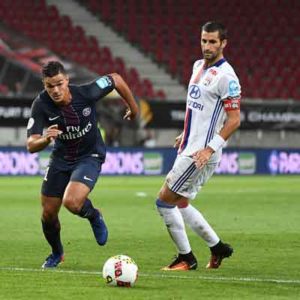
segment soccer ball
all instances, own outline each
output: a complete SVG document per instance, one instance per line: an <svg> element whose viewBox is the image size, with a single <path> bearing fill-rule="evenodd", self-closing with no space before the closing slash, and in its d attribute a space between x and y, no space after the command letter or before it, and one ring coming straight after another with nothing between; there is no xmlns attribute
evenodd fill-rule
<svg viewBox="0 0 300 300"><path fill-rule="evenodd" d="M135 283L138 277L138 267L134 260L128 256L124 255L117 255L109 258L104 264L102 273L103 277L108 285L113 286L119 286L132 287Z"/></svg>

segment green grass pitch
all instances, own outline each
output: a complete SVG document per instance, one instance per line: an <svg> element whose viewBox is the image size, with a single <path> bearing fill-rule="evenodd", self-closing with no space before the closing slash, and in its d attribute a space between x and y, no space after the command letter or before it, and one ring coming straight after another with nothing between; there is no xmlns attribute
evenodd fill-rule
<svg viewBox="0 0 300 300"><path fill-rule="evenodd" d="M39 195L41 178L17 177L0 177L0 299L28 299L32 300L63 299L203 299L300 299L300 176L258 176L248 177L214 176L201 191L194 202L224 241L231 243L235 251L233 257L225 260L219 270L206 270L205 266L209 258L209 251L204 242L189 229L188 234L199 264L197 271L165 273L159 269L171 261L176 252L155 206L156 195L163 181L163 177L101 177L91 196L94 204L102 209L109 231L109 240L106 246L100 248L95 242L88 222L68 212L65 208L61 209L62 238L65 250L65 262L55 271L41 271L40 266L50 251L43 237L40 224L40 208ZM127 254L135 260L139 267L139 277L135 288L107 287L101 275L102 267L106 259L115 254Z"/></svg>

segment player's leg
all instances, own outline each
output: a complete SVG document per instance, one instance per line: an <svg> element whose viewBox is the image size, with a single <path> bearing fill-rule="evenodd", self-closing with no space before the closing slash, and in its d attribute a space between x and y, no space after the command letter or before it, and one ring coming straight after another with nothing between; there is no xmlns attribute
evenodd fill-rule
<svg viewBox="0 0 300 300"><path fill-rule="evenodd" d="M69 179L68 175L57 168L53 162L47 170L44 179L42 186L41 202L42 204L42 214L41 219L43 232L45 237L51 248L52 252L46 259L42 266L44 268L51 268L56 267L59 263L63 261L64 256L63 246L61 241L60 232L61 228L58 216L59 212L62 202L62 196L66 185Z"/></svg>
<svg viewBox="0 0 300 300"><path fill-rule="evenodd" d="M164 184L159 194L159 197L156 202L156 205L159 213L163 219L167 229L172 239L176 246L178 253L178 255L172 263L162 269L167 271L178 270L189 270L197 268L197 261L192 252L190 244L187 236L183 219L176 205L177 201L182 197L175 193L170 190L166 184Z"/></svg>
<svg viewBox="0 0 300 300"><path fill-rule="evenodd" d="M198 210L191 204L187 200L183 200L177 205L181 214L182 214L184 220L186 224L188 224L194 232L198 235L207 243L208 247L212 247L217 244L220 240L220 239L216 233L203 216L199 210Z"/></svg>
<svg viewBox="0 0 300 300"><path fill-rule="evenodd" d="M180 213L181 213L186 224L188 224L192 230L204 240L210 249L212 254L211 259L207 266L209 268L218 268L220 265L223 258L231 256L233 250L228 244L224 244L210 225L199 210L198 210L186 199L184 199L179 202L178 206ZM216 165L207 165L202 169L196 172L200 173L194 179L193 187L196 189L195 192L198 192L201 188L208 180L212 175L215 169Z"/></svg>
<svg viewBox="0 0 300 300"><path fill-rule="evenodd" d="M192 159L190 158L178 156L174 164L172 170L167 174L166 181L160 191L156 204L157 204L157 208L164 221L169 232L178 250L178 256L175 261L165 268L167 270L171 270L179 268L183 265L186 265L182 269L188 270L197 268L197 261L192 252L191 247L186 232L183 218L179 211L178 207L176 205L184 198L189 195L182 195L181 192L182 189L188 190L190 178L196 168Z"/></svg>
<svg viewBox="0 0 300 300"><path fill-rule="evenodd" d="M77 215L83 218L88 219L92 228L95 237L98 244L102 246L106 244L108 236L108 231L102 215L99 209L95 208L92 203L88 196L91 190L92 190L98 179L101 168L101 162L97 159L92 158L88 158L82 162L77 165L74 169L72 173L70 181L68 184L63 197L63 204L68 210Z"/></svg>
<svg viewBox="0 0 300 300"><path fill-rule="evenodd" d="M92 202L88 199L88 195L90 191L89 187L83 183L74 181L70 181L66 189L63 200L63 203L66 208L73 213L83 218L88 219L90 223L95 237L98 244L102 246L106 244L108 236L108 231L102 215L98 209L94 208Z"/></svg>
<svg viewBox="0 0 300 300"><path fill-rule="evenodd" d="M223 259L232 255L233 251L232 247L228 244L222 242L216 233L203 216L200 211L196 209L196 208L186 201L183 201L177 205L181 213L186 224L188 224L192 230L204 240L210 249L211 253L211 257L209 263L207 264L207 268L217 268L220 266Z"/></svg>
<svg viewBox="0 0 300 300"><path fill-rule="evenodd" d="M48 197L42 194L41 198L42 204L42 218L41 218L43 233L52 250L51 254L48 256L42 266L42 268L47 268L56 267L63 259L63 246L61 242L60 233L61 228L60 223L58 218L58 214L61 204L61 199L56 197Z"/></svg>

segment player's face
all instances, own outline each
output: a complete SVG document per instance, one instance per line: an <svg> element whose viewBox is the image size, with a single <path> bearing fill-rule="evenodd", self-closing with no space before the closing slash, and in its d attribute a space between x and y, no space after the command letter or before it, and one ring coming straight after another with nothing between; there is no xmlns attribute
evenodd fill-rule
<svg viewBox="0 0 300 300"><path fill-rule="evenodd" d="M59 105L64 105L69 103L70 99L70 94L68 85L69 83L69 79L67 75L60 73L52 77L45 77L43 80L44 86L49 95L54 102Z"/></svg>
<svg viewBox="0 0 300 300"><path fill-rule="evenodd" d="M219 31L211 32L202 31L201 38L201 46L204 59L206 60L209 65L213 64L217 61L223 57L223 49L225 48L227 41L225 40L221 41L219 35Z"/></svg>

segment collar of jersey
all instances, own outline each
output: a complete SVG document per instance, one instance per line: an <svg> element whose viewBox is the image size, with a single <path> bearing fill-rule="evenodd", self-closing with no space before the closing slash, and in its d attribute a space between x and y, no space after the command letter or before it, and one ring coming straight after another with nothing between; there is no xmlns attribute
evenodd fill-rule
<svg viewBox="0 0 300 300"><path fill-rule="evenodd" d="M223 64L226 60L225 58L222 58L214 64L210 66L207 68L206 69L206 70L213 67L218 67Z"/></svg>

